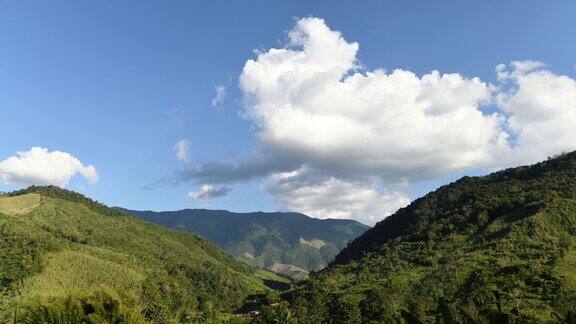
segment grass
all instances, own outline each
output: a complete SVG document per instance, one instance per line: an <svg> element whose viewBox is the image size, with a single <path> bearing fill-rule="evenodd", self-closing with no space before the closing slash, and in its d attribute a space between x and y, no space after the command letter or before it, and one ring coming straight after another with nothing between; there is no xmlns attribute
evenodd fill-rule
<svg viewBox="0 0 576 324"><path fill-rule="evenodd" d="M62 296L68 294L76 295L81 294L90 294L100 289L102 285L109 287L125 296L135 296L139 294L142 283L145 277L145 273L112 261L107 260L85 253L67 250L59 252L47 254L43 271L38 275L30 278L24 283L22 291L32 299Z"/></svg>
<svg viewBox="0 0 576 324"><path fill-rule="evenodd" d="M0 213L21 215L29 212L35 208L40 205L41 199L41 195L32 193L19 196L11 197L0 197Z"/></svg>
<svg viewBox="0 0 576 324"><path fill-rule="evenodd" d="M558 264L556 267L556 270L559 275L563 277L566 283L566 289L572 290L572 291L576 292L576 251L574 250L569 251L564 257Z"/></svg>

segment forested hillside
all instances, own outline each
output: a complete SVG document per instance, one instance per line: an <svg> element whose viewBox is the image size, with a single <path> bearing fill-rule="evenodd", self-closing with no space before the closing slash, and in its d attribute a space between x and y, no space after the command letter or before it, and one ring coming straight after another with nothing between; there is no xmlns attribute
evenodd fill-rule
<svg viewBox="0 0 576 324"><path fill-rule="evenodd" d="M273 274L238 262L214 244L189 233L169 229L145 222L132 216L97 203L79 194L55 187L31 187L24 190L0 196L0 322L4 319L12 322L15 315L18 320L33 323L48 319L49 323L71 323L87 321L95 323L137 322L196 321L220 316L240 306L247 295L267 291L264 281L283 280Z"/></svg>
<svg viewBox="0 0 576 324"><path fill-rule="evenodd" d="M309 271L316 271L323 268L352 240L370 228L353 220L328 219L322 220L313 218L297 213L265 213L261 212L249 213L235 213L221 210L185 209L186 210L161 212L125 210L145 220L177 229L191 231L219 245L238 259L252 265L288 275L298 279L305 278Z"/></svg>
<svg viewBox="0 0 576 324"><path fill-rule="evenodd" d="M327 323L329 318L348 323L370 322L392 322L402 318L414 322L546 322L575 322L576 316L576 153L570 153L530 166L517 167L482 177L465 177L452 184L440 188L385 219L354 241L336 257L335 262L296 291L285 296L291 301L295 316L306 322Z"/></svg>

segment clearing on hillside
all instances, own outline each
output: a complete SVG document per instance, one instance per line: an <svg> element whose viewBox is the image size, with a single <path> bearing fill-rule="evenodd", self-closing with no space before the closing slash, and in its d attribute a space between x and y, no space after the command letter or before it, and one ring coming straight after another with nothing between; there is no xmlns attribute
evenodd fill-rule
<svg viewBox="0 0 576 324"><path fill-rule="evenodd" d="M0 213L9 214L25 214L30 212L40 204L41 200L41 194L31 193L23 195L11 197L0 197Z"/></svg>

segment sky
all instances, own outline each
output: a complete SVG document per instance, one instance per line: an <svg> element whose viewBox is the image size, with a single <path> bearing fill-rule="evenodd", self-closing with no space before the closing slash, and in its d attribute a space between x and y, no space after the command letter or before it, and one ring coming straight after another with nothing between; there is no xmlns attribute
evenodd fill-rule
<svg viewBox="0 0 576 324"><path fill-rule="evenodd" d="M34 184L54 184L78 191L109 205L134 209L171 210L186 208L226 209L236 211L299 211L318 218L350 218L371 225L429 191L465 175L480 175L506 167L532 163L576 147L576 1L563 1L221 1L35 1L7 0L0 3L0 190L8 191Z"/></svg>

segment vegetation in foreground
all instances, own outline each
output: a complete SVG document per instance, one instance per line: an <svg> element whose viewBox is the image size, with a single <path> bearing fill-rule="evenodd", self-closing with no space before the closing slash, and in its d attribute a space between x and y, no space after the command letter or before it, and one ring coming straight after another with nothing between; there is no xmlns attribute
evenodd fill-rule
<svg viewBox="0 0 576 324"><path fill-rule="evenodd" d="M576 152L563 155L535 165L510 169L482 177L465 177L452 184L440 188L387 218L353 242L337 256L334 263L294 291L284 295L291 303L292 315L304 323L372 323L404 321L411 323L428 322L451 323L481 323L488 322L513 323L576 322Z"/></svg>
<svg viewBox="0 0 576 324"><path fill-rule="evenodd" d="M122 212L106 207L79 194L55 187L31 187L21 191L5 194L0 197L0 320L36 323L119 322L190 322L233 319L231 312L241 306L246 296L271 290L265 285L288 281L272 273L256 269L237 261L213 244L190 233L175 231L145 222Z"/></svg>

